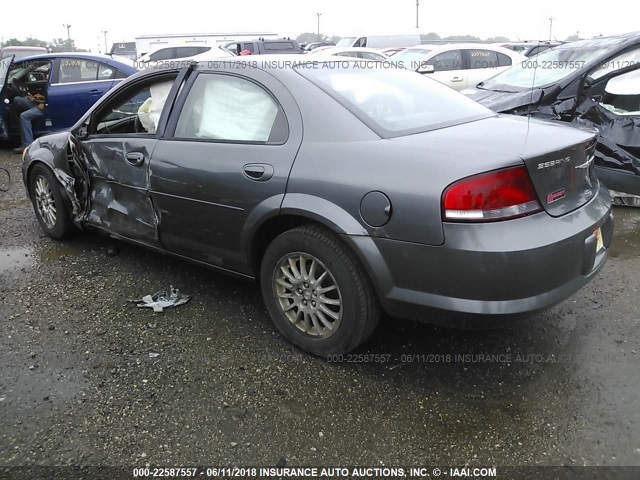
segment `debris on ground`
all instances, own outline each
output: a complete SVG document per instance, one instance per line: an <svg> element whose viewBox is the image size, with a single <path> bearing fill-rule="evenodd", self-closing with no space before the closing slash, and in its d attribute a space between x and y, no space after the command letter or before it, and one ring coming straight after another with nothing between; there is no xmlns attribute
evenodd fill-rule
<svg viewBox="0 0 640 480"><path fill-rule="evenodd" d="M136 303L138 308L152 308L156 312L162 312L166 308L177 307L186 303L191 300L191 296L185 295L178 290L170 286L169 293L162 291L158 292L153 295L148 295L138 300L131 300L131 302Z"/></svg>

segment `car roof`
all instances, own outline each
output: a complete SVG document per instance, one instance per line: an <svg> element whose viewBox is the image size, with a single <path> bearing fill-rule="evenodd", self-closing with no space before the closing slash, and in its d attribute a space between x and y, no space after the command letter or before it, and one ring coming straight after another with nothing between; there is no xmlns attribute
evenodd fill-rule
<svg viewBox="0 0 640 480"><path fill-rule="evenodd" d="M585 40L579 40L565 44L573 47L594 46L622 46L631 45L640 42L640 32L631 32L624 34L616 35L605 37L601 37Z"/></svg>
<svg viewBox="0 0 640 480"><path fill-rule="evenodd" d="M19 62L43 60L52 60L58 58L73 58L100 61L111 64L117 67L127 67L123 70L137 71L132 62L124 57L113 56L101 54L96 54L88 52L53 52L55 53L50 53L35 55L30 55L30 56L18 59Z"/></svg>

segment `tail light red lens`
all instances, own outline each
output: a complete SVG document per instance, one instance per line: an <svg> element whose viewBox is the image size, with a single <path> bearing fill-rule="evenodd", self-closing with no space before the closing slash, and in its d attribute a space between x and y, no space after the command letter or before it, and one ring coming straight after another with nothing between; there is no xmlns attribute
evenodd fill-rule
<svg viewBox="0 0 640 480"><path fill-rule="evenodd" d="M524 166L494 171L464 179L453 184L446 189L443 196L443 205L444 221L455 222L474 222L499 221L533 214L542 210L532 183Z"/></svg>

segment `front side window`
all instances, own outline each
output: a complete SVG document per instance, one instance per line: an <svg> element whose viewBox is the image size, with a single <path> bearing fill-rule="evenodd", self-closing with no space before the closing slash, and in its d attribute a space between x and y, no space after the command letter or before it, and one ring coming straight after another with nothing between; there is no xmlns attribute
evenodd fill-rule
<svg viewBox="0 0 640 480"><path fill-rule="evenodd" d="M9 61L6 60L7 64L6 67L9 68L8 78L9 82L15 85L22 85L28 87L30 83L47 83L51 68L51 62L47 60L29 61L9 65Z"/></svg>
<svg viewBox="0 0 640 480"><path fill-rule="evenodd" d="M160 117L175 79L163 79L138 86L123 93L100 109L96 116L94 133L103 135L118 134L155 134Z"/></svg>
<svg viewBox="0 0 640 480"><path fill-rule="evenodd" d="M439 54L428 60L426 64L434 67L435 72L459 70L463 70L462 59L462 50L453 50Z"/></svg>
<svg viewBox="0 0 640 480"><path fill-rule="evenodd" d="M366 47L367 45L367 37L362 37L357 40L357 42L352 46L357 47Z"/></svg>
<svg viewBox="0 0 640 480"><path fill-rule="evenodd" d="M191 88L179 118L175 134L177 138L235 142L268 143L283 143L287 138L281 134L282 129L279 121L282 117L279 105L267 91L251 81L230 75L212 74L200 74Z"/></svg>

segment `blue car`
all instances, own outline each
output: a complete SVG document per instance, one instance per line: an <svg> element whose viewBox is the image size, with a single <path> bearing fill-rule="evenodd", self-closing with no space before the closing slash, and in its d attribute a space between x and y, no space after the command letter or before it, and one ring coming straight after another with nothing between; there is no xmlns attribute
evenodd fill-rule
<svg viewBox="0 0 640 480"><path fill-rule="evenodd" d="M27 93L44 95L46 102L44 118L33 123L34 137L69 128L101 97L114 86L124 79L138 71L133 65L119 61L108 56L85 53L54 53L28 57L14 63L12 55L2 59L0 65L0 140L19 139L20 135L18 112L11 108L13 97L23 96Z"/></svg>

